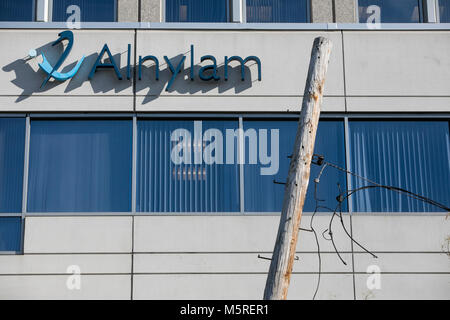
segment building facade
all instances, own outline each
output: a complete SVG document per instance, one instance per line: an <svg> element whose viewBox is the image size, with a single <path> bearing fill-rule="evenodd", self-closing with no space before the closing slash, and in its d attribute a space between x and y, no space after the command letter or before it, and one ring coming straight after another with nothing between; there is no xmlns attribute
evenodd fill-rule
<svg viewBox="0 0 450 320"><path fill-rule="evenodd" d="M313 164L289 293L289 299L312 299L320 276L316 299L450 299L449 218L450 196L450 0L325 0L279 1L267 0L8 0L0 2L0 287L0 299L261 299L277 232L286 179L298 122L313 39L324 35L333 45L314 153L323 156L327 164ZM311 226L318 233L320 268L317 244Z"/></svg>

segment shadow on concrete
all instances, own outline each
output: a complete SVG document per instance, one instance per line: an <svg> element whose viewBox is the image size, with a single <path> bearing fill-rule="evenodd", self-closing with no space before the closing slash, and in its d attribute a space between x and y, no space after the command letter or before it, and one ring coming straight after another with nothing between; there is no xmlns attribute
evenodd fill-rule
<svg viewBox="0 0 450 320"><path fill-rule="evenodd" d="M240 63L232 62L228 65L228 80L224 81L224 66L223 62L217 65L217 75L221 78L218 80L212 80L204 81L199 78L198 73L203 65L197 64L193 66L195 76L194 81L190 80L191 66L185 68L186 64L190 64L189 59L189 55L187 55L182 69L177 76L168 92L175 92L181 94L185 94L206 93L217 88L219 94L234 89L234 93L240 93L250 88L255 80L252 80L250 67L257 64L254 62L244 65L245 80L241 81L241 67ZM151 61L145 62L142 67L142 80L136 80L136 93L141 96L144 94L139 94L140 91L148 89L142 103L145 104L157 99L165 89L173 74L163 59L164 63L160 63L159 81L155 80L156 65ZM180 54L169 59L174 67L181 61L183 54ZM207 75L212 74L212 69L204 74ZM205 61L205 65L210 64L210 61Z"/></svg>
<svg viewBox="0 0 450 320"><path fill-rule="evenodd" d="M186 59L180 72L177 76L168 92L174 92L182 94L206 93L217 88L219 94L234 89L234 93L240 93L250 88L255 80L252 81L250 67L256 66L255 61L244 65L245 81L241 81L241 64L235 61L230 63L228 67L229 81L224 81L224 67L223 62L217 65L217 74L221 79L204 81L199 78L198 73L202 65L194 65L195 81L190 80L191 67L185 68L190 59L189 52L169 58L175 68L185 54ZM112 56L122 75L122 80L118 79L113 69L98 69L91 81L87 78L98 56L98 52L93 53L86 57L77 74L67 82L64 93L69 93L81 87L85 81L89 81L94 93L106 93L111 91L118 93L132 86L132 80L126 79L127 66L120 66L121 56L128 53L125 51ZM22 90L16 102L22 101L36 93L48 92L65 83L52 79L41 89L41 85L47 74L40 69L36 72L27 60L20 58L2 67L2 71L15 72L16 78L11 82ZM156 67L152 61L145 62L142 68L142 80L136 79L136 95L144 96L143 105L158 98L166 87L172 77L172 73L163 58L159 58L160 64L159 81L155 79ZM44 53L51 64L55 65L63 52L64 48L62 43L52 47L52 41L36 49L37 53L36 64L42 61L41 53ZM75 66L78 60L59 69L60 72L68 72ZM69 59L81 59L81 57L73 57L69 54ZM108 62L107 54L102 62ZM138 94L144 90L148 91L144 94ZM136 65L136 77L139 72ZM205 65L212 62L205 61ZM133 69L130 74L133 78ZM206 75L211 74L205 71Z"/></svg>

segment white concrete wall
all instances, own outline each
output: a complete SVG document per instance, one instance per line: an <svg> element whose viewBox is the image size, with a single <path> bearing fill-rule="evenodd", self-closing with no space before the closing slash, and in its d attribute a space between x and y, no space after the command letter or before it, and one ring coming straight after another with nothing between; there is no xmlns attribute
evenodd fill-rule
<svg viewBox="0 0 450 320"><path fill-rule="evenodd" d="M326 87L323 111L331 112L450 112L450 32L408 31L397 32L375 31L314 32L310 31L163 31L141 30L75 30L75 45L64 66L71 66L83 55L87 55L86 63L73 80L48 85L43 91L38 90L45 76L37 68L37 60L22 61L31 47L49 51L51 42L57 39L58 30L0 30L0 42L5 49L0 52L0 112L50 111L54 112L115 111L161 112L190 111L266 112L299 110L312 40L319 34L332 38L334 46ZM104 216L26 217L23 255L0 255L0 299L23 298L84 298L139 299L236 298L257 299L262 297L269 260L258 259L258 254L270 258L278 225L278 216ZM323 274L318 299L450 299L450 262L448 254L449 220L441 215L379 215L356 214L344 220L356 239L379 257L375 259L350 242L336 220L334 226L336 243L347 265L341 264L330 242L320 238ZM255 81L257 75L254 64L247 71L252 80L240 82L238 70L230 70L229 82L208 83L178 79L170 92L164 91L168 78L167 66L162 64L160 82L151 81L153 74L147 68L134 93L132 80L116 80L112 70L99 71L92 82L85 80L103 44L108 44L125 77L127 43L137 44L137 55L154 54L163 63L163 56L187 55L186 65L188 69L190 44L195 44L197 64L202 54L213 54L221 64L224 55L258 55L262 62L262 82ZM301 231L289 298L310 299L314 292L318 268L314 236L310 233ZM68 290L66 284L68 278L67 267L78 264L81 270L81 290ZM380 290L367 288L367 266L377 264L382 272ZM316 216L316 226L319 234L327 228L329 216ZM310 216L305 216L301 226L308 228Z"/></svg>
<svg viewBox="0 0 450 320"><path fill-rule="evenodd" d="M318 35L329 37L334 45L326 85L323 112L450 112L450 75L448 71L450 64L450 31L339 31L325 32L303 31L185 31L138 30L135 38L135 30L82 30L74 31L75 40L73 49L63 67L63 71L69 69L84 55L88 56L78 74L71 80L64 82L53 82L40 89L45 74L37 69L41 57L24 61L29 49L35 48L56 60L63 48L50 48L60 30L0 30L0 43L10 50L3 50L0 54L0 112L54 111L111 111L166 112L178 111L227 112L271 112L298 111L301 104L312 41ZM132 43L131 61L134 65L134 49L137 43L137 56L154 55L158 57L161 67L160 80L155 82L153 65L149 60L143 69L143 80L137 81L135 93L132 80L126 80L127 46ZM190 44L195 44L195 71L208 62L200 63L200 56L207 54L214 55L218 61L221 80L204 82L197 77L195 81L188 80L190 64ZM231 63L229 81L223 81L223 57L234 55L245 56L256 55L262 60L262 81L257 81L257 69L255 64L249 63L246 72L247 79L242 82L236 63ZM119 64L124 80L117 80L112 70L99 70L92 81L87 81L87 77L103 44L107 43L115 59ZM176 64L184 53L186 57L185 67L170 91L164 91L171 74L163 58L165 54Z"/></svg>
<svg viewBox="0 0 450 320"><path fill-rule="evenodd" d="M215 299L261 299L270 262L257 256L270 257L280 217L276 216L132 216L126 217L27 217L25 228L25 251L23 255L0 255L0 299L24 298L91 299L101 298L114 299ZM445 216L358 215L344 216L344 222L357 241L377 255L375 259L351 242L336 219L332 225L336 244L346 265L339 260L331 244L320 235L328 227L330 216L324 215L315 216L314 226L319 234L322 261L322 278L317 299L425 299L450 299L448 242L450 222ZM318 275L318 258L313 234L302 231L296 252L299 260L295 262L289 294L289 299L312 299ZM369 289L366 284L368 278L367 267L377 265L381 271L381 289ZM81 290L68 290L66 283L72 275L67 268L74 265L79 266L81 273ZM311 216L305 215L302 221L302 228L309 228Z"/></svg>

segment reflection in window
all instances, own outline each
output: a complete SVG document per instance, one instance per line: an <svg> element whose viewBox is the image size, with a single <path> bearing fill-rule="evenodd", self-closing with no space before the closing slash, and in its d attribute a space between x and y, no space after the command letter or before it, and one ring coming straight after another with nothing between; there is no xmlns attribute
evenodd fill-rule
<svg viewBox="0 0 450 320"><path fill-rule="evenodd" d="M359 8L359 23L418 23L423 21L422 0L400 0L402 1L394 0L358 0Z"/></svg>
<svg viewBox="0 0 450 320"><path fill-rule="evenodd" d="M440 22L443 23L450 23L450 0L439 0L439 10Z"/></svg>
<svg viewBox="0 0 450 320"><path fill-rule="evenodd" d="M25 139L25 118L0 118L0 212L9 213L17 213L22 211L22 200L23 178L24 161Z"/></svg>
<svg viewBox="0 0 450 320"><path fill-rule="evenodd" d="M237 139L230 140L233 144L230 148L226 148L226 130L236 130L238 121L216 120L193 121L181 120L170 121L160 120L138 120L137 167L137 211L144 212L234 212L239 211L239 166L237 162Z"/></svg>
<svg viewBox="0 0 450 320"><path fill-rule="evenodd" d="M229 16L229 11L228 0L166 0L166 22L226 22L230 21Z"/></svg>
<svg viewBox="0 0 450 320"><path fill-rule="evenodd" d="M73 20L77 13L77 9L71 6L78 6L80 10L80 22L112 22L116 21L116 4L117 0L58 0L53 2L53 12L52 21L67 21L70 17L70 21L77 22Z"/></svg>
<svg viewBox="0 0 450 320"><path fill-rule="evenodd" d="M0 21L33 21L34 13L34 6L35 0L0 0Z"/></svg>
<svg viewBox="0 0 450 320"><path fill-rule="evenodd" d="M302 23L307 22L308 16L308 0L246 0L246 14L247 22L252 23Z"/></svg>
<svg viewBox="0 0 450 320"><path fill-rule="evenodd" d="M275 175L261 175L261 168L269 166L263 163L268 161L260 161L256 164L250 164L249 157L249 146L254 145L246 138L246 159L244 171L245 193L245 211L254 212L281 212L284 194L284 185L274 183L274 181L283 183L287 180L290 162L289 157L292 153L299 121L254 121L247 120L243 123L245 131L253 129L261 135L261 130L266 130L268 138L266 150L270 150L262 154L276 153L272 157L279 161L279 168ZM337 164L344 169L345 167L344 126L342 121L320 121L318 129L314 153L323 155L327 161ZM321 178L317 195L319 199L324 200L320 205L335 209L337 205L336 197L339 193L337 182L345 191L346 185L346 175L341 172L330 168L325 170ZM314 195L314 181L321 168L312 163L307 197L304 207L304 212L312 212L315 206ZM257 144L260 149L262 145L261 139ZM275 147L278 143L279 156ZM342 210L347 210L346 202ZM280 133L276 137L276 129ZM261 150L256 151L259 155ZM272 141L275 137L276 141Z"/></svg>
<svg viewBox="0 0 450 320"><path fill-rule="evenodd" d="M21 217L0 217L0 251L17 252L21 250L21 221L22 221Z"/></svg>
<svg viewBox="0 0 450 320"><path fill-rule="evenodd" d="M384 185L399 187L432 199L447 206L450 206L449 200L450 188L450 152L449 125L448 121L435 121L431 122L419 121L350 121L349 126L351 165L351 171ZM420 212L439 211L440 209L425 203L389 190L376 188L359 191L353 198L353 211L358 212ZM359 188L367 185L365 182L352 177L352 188Z"/></svg>
<svg viewBox="0 0 450 320"><path fill-rule="evenodd" d="M131 163L132 120L32 120L31 127L28 202L28 212L126 212L131 210Z"/></svg>

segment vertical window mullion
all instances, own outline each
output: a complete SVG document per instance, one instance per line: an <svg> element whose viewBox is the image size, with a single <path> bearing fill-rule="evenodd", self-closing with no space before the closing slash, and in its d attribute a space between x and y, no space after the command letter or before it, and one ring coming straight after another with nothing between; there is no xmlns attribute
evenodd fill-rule
<svg viewBox="0 0 450 320"><path fill-rule="evenodd" d="M28 183L29 161L30 139L30 116L28 115L26 116L25 131L25 140L24 163L23 182L22 197L22 201L21 224L20 247L20 252L23 253L24 251L25 229L25 218L27 210Z"/></svg>
<svg viewBox="0 0 450 320"><path fill-rule="evenodd" d="M348 116L344 116L344 134L345 154L346 171L351 171L350 158L350 148L349 131ZM353 186L352 187L351 175L348 173L346 173L347 189L348 190L352 190ZM353 204L351 200L347 198L348 211L350 215L353 213Z"/></svg>
<svg viewBox="0 0 450 320"><path fill-rule="evenodd" d="M23 181L22 202L22 216L27 212L27 208L28 188L28 183L29 161L30 139L30 116L28 115L26 116L25 135L25 143L24 164Z"/></svg>
<svg viewBox="0 0 450 320"><path fill-rule="evenodd" d="M136 202L137 178L136 174L137 166L137 119L136 115L133 116L132 137L133 141L132 142L132 198L131 211L132 213L136 213Z"/></svg>
<svg viewBox="0 0 450 320"><path fill-rule="evenodd" d="M244 146L245 148L244 136L243 131L244 133L243 119L241 115L239 118L239 125L238 150L239 176L240 208L241 215L245 212L245 207L244 178L244 169L245 155L245 151Z"/></svg>

